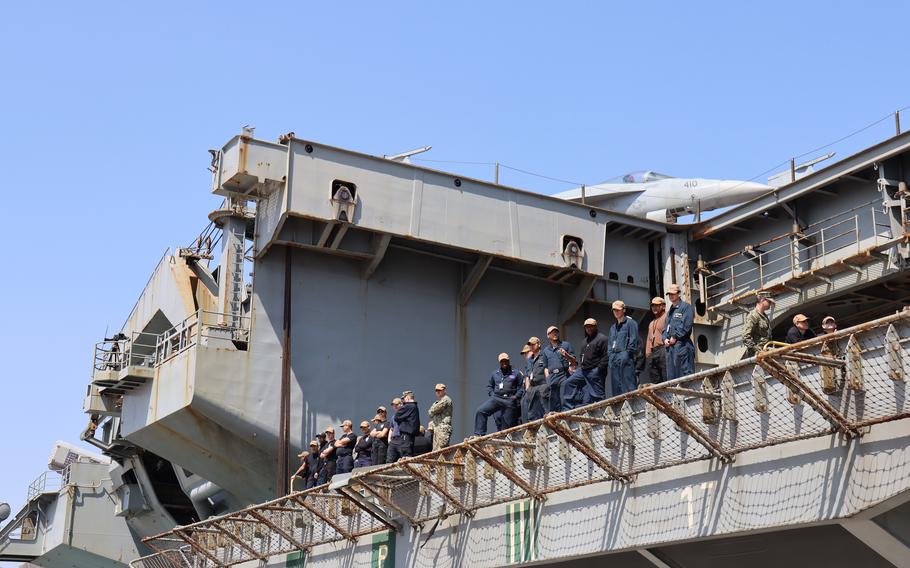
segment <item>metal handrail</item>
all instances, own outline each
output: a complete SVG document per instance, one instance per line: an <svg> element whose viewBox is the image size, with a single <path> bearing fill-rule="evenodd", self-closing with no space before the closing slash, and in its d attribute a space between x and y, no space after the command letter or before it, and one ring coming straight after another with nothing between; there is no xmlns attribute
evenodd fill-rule
<svg viewBox="0 0 910 568"><path fill-rule="evenodd" d="M198 310L174 326L160 333L140 332L131 332L129 337L121 339L106 339L95 344L93 359L93 371L118 371L130 366L154 368L197 344L202 337L215 337L204 332L204 328L216 328L229 330L236 333L241 340L249 331L251 316L231 315L205 310ZM240 326L227 325L229 320L240 321Z"/></svg>
<svg viewBox="0 0 910 568"><path fill-rule="evenodd" d="M388 530L390 526L377 511L416 525L455 514L470 514L481 508L603 482L634 483L636 474L711 458L728 464L735 455L760 448L839 433L839 443L863 434L866 426L910 418L910 412L893 384L906 378L904 364L910 344L910 309L807 341L769 350L744 360L663 383L646 386L609 399L481 437L471 438L443 449L388 464L354 471L343 489L331 491L328 484L143 539L156 553L130 563L135 568L154 568L174 565L189 568L226 567ZM831 354L831 344L845 343L844 355ZM845 404L861 395L864 405ZM726 427L736 423L736 436L730 436ZM530 470L545 471L547 475L531 475ZM686 438L674 449L671 441Z"/></svg>
<svg viewBox="0 0 910 568"><path fill-rule="evenodd" d="M831 258L832 254L848 251L855 246L855 254L861 254L864 241L870 241L874 248L894 239L890 224L879 223L880 212L875 206L862 209L854 209L855 213L851 216L845 217L838 215L809 226L815 230L789 232L760 243L756 247L774 244L772 248L762 249L750 258L729 264L719 269L708 268L704 286L708 307L713 307L746 292L763 288L776 281L796 276L808 270L813 270L840 260ZM872 234L863 239L861 229L861 219L871 217ZM740 252L703 263L706 267L729 262Z"/></svg>
<svg viewBox="0 0 910 568"><path fill-rule="evenodd" d="M30 502L45 493L55 493L67 485L69 468L67 466L62 473L50 471L45 471L29 484L27 495L27 501Z"/></svg>

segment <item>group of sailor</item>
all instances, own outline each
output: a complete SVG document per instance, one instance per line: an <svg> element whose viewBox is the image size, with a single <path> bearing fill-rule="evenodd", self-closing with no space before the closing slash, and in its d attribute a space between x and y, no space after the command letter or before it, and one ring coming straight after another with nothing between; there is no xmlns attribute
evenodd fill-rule
<svg viewBox="0 0 910 568"><path fill-rule="evenodd" d="M673 379L694 372L695 351L691 336L694 314L692 306L681 299L681 289L673 283L666 290L670 306L666 311L667 302L660 296L651 300L651 310L654 318L648 326L644 359L640 358L640 340L638 323L626 314L626 304L619 299L611 304L614 321L606 335L600 331L597 320L588 317L583 323L585 336L580 356L576 356L572 345L560 337L558 326L550 326L546 331L547 345L543 346L539 337L530 337L521 351L526 360L524 372L514 368L507 352L498 356L499 369L492 374L487 385L488 398L475 412L474 436L481 436L487 433L489 417L493 416L498 431L513 427L520 423L541 419L546 413L569 410L634 390L641 384Z"/></svg>
<svg viewBox="0 0 910 568"><path fill-rule="evenodd" d="M625 302L618 300L612 303L613 322L605 335L594 318L583 320L584 338L579 356L554 324L547 328L545 345L538 337L530 337L520 351L526 360L523 371L514 366L508 353L499 353L498 368L487 381L487 399L476 409L473 436L487 435L489 418L493 416L497 432L542 418L548 413L566 411L629 392L646 383L658 383L695 373L695 350L692 339L694 312L692 305L682 300L680 286L672 283L666 290L667 301L662 297L654 297L650 304L652 314L642 346L637 321L627 315ZM360 434L355 434L350 419L341 424L342 435L336 438L335 429L331 426L310 442L309 450L300 453L301 465L291 480L303 480L306 489L328 482L335 473L350 473L354 468L388 463L448 446L452 432L453 403L444 384L435 385L436 400L428 410L431 420L426 428L421 426L419 409L412 390L392 399L393 415L389 415L385 406L379 406L373 420L360 422ZM768 313L775 300L762 296L746 318L743 331L743 343L748 357L772 343ZM798 313L787 336L788 344L816 337L805 315ZM828 316L821 322L826 333L837 330L835 318Z"/></svg>
<svg viewBox="0 0 910 568"><path fill-rule="evenodd" d="M302 480L305 490L326 483L336 474L350 473L355 468L395 462L402 458L418 455L448 446L451 437L453 402L446 392L446 384L438 383L435 387L436 400L427 411L432 419L426 429L421 425L419 409L413 391L406 391L391 401L393 412L390 418L386 406L379 406L371 424L367 420L360 423L360 434L354 434L351 420L344 420L341 425L342 435L336 439L334 427L329 427L309 443L309 448L298 455L301 461L300 466L291 479L291 490L295 490L294 481Z"/></svg>
<svg viewBox="0 0 910 568"><path fill-rule="evenodd" d="M747 315L744 322L742 334L743 345L746 349L745 356L752 356L766 347L774 345L771 332L770 318L767 313L775 303L774 299L768 296L760 296L757 300L754 308ZM811 339L817 336L810 326L810 320L805 314L797 314L792 319L793 326L788 330L785 343L792 344ZM822 319L822 330L827 334L837 331L837 322L833 316L828 315Z"/></svg>

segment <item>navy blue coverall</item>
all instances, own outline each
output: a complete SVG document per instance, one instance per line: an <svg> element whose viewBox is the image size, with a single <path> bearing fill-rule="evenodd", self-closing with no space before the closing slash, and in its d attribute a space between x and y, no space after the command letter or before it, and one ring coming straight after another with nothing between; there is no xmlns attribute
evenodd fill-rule
<svg viewBox="0 0 910 568"><path fill-rule="evenodd" d="M486 435L488 418L496 412L502 411L502 428L506 429L517 425L519 416L519 404L524 393L524 375L519 371L510 368L505 373L500 369L493 373L489 380L487 388L489 399L479 406L475 415L475 421L474 436Z"/></svg>
<svg viewBox="0 0 910 568"><path fill-rule="evenodd" d="M543 349L542 353L545 359L547 368L549 372L548 382L550 391L548 400L549 404L548 411L558 412L563 410L562 399L562 391L563 385L568 377L568 372L570 361L557 350L562 349L574 358L575 355L573 347L568 341L562 341L555 347L550 343Z"/></svg>
<svg viewBox="0 0 910 568"><path fill-rule="evenodd" d="M664 334L664 339L676 338L676 343L668 347L666 364L667 368L667 379L670 380L696 372L694 366L695 351L691 336L694 317L694 311L692 305L680 299L677 304L671 305L667 317L666 330Z"/></svg>
<svg viewBox="0 0 910 568"><path fill-rule="evenodd" d="M635 368L635 362L638 351L639 343L638 325L636 321L625 315L622 320L615 323L610 327L609 342L609 371L611 382L612 396L616 396L636 389ZM603 392L601 398L596 400L603 400Z"/></svg>

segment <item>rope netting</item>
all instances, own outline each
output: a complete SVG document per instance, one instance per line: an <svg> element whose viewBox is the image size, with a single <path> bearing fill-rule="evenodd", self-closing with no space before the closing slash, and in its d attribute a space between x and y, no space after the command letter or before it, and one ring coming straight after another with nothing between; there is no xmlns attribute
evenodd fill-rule
<svg viewBox="0 0 910 568"><path fill-rule="evenodd" d="M844 439L858 437L871 425L910 416L910 403L906 396L906 379L910 371L910 311L905 311L792 346L768 350L745 360L664 383L644 386L632 392L483 437L472 438L444 449L390 464L357 470L333 491L326 485L145 539L157 553L130 563L136 568L228 566L292 552L395 528L397 522L417 526L455 514L472 515L477 509L599 482L632 483L639 473L709 458L728 463L740 452L777 444L837 433Z"/></svg>

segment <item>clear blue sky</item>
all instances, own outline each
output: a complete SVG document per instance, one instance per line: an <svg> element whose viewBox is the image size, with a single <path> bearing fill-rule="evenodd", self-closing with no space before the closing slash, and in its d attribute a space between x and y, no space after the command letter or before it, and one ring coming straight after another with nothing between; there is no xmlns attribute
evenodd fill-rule
<svg viewBox="0 0 910 568"><path fill-rule="evenodd" d="M370 153L387 154L432 144L428 159L498 162L560 178L593 183L630 170L651 168L674 175L747 179L786 159L836 139L910 103L905 32L910 9L906 3L802 2L705 3L657 1L619 7L597 2L461 2L446 8L433 3L189 2L7 2L0 18L0 162L6 219L5 272L0 284L6 314L0 327L2 358L0 501L22 504L28 482L42 471L54 439L76 440L87 419L82 411L93 343L121 324L165 247L189 243L219 201L208 193L208 148L218 147L247 123L255 126L257 135L271 140L285 132ZM569 186L504 170L502 182L551 194ZM835 148L843 155L889 135L894 127L889 120ZM464 175L490 177L490 167L451 166Z"/></svg>

